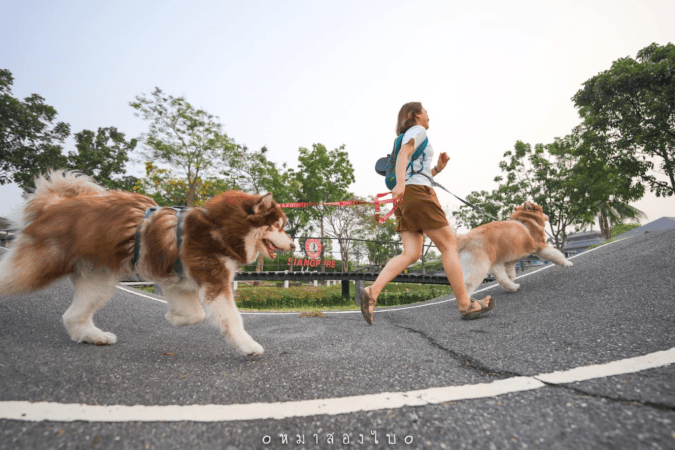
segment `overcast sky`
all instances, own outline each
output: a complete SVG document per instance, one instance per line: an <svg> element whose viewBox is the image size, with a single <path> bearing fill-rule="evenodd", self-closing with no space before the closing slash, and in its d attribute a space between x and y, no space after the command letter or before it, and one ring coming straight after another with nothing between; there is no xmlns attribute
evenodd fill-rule
<svg viewBox="0 0 675 450"><path fill-rule="evenodd" d="M675 42L675 1L365 1L117 1L64 1L0 0L0 67L9 69L15 77L13 94L20 99L37 92L58 111L58 120L70 123L72 132L114 126L132 138L147 130L147 123L136 117L128 103L157 87L219 117L230 137L254 150L267 146L270 160L296 167L298 148L321 142L331 150L345 144L356 173L352 191L363 196L385 192L383 179L374 172L375 161L388 153L395 135L396 116L403 102L421 101L430 114L429 138L437 153L445 150L452 160L437 180L461 198L475 190L493 190L503 152L512 149L516 141L545 144L567 134L581 121L570 99L589 78L609 68L617 58L632 56L649 44ZM647 213L649 221L675 214L675 198L659 199L650 194L635 205ZM1 186L0 216L6 216L22 202L17 186ZM452 210L461 203L440 190L440 202ZM130 174L142 176L141 167L129 166ZM75 149L71 138L65 150Z"/></svg>

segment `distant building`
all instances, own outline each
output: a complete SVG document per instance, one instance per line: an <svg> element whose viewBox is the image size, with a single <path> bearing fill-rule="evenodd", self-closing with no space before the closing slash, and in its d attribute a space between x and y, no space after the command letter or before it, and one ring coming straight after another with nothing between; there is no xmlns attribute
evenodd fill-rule
<svg viewBox="0 0 675 450"><path fill-rule="evenodd" d="M663 217L642 226L638 227L616 236L616 238L621 238L632 237L646 232L663 231L671 228L675 228L675 217Z"/></svg>
<svg viewBox="0 0 675 450"><path fill-rule="evenodd" d="M567 242L563 248L563 252L566 257L581 253L587 250L589 246L600 244L606 240L602 235L600 231L584 231L582 232L574 233L567 236Z"/></svg>

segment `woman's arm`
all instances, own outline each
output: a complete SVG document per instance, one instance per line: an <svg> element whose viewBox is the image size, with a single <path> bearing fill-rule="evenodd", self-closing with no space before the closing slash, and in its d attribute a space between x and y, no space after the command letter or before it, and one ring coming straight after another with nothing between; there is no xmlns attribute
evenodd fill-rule
<svg viewBox="0 0 675 450"><path fill-rule="evenodd" d="M439 156L436 166L432 168L431 172L434 177L443 170L446 166L450 158L447 154L448 153L443 152Z"/></svg>
<svg viewBox="0 0 675 450"><path fill-rule="evenodd" d="M402 146L397 157L395 170L397 182L396 186L392 191L393 198L395 199L402 196L405 190L405 181L406 169L408 162L408 160L414 152L415 148L414 143L414 139L411 139L410 141Z"/></svg>

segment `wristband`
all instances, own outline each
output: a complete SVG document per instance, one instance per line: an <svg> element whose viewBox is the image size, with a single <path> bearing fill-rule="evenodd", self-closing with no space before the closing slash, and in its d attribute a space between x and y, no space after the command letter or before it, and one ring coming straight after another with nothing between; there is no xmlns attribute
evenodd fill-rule
<svg viewBox="0 0 675 450"><path fill-rule="evenodd" d="M434 168L437 172L438 173L440 173L442 171L438 169L436 165Z"/></svg>

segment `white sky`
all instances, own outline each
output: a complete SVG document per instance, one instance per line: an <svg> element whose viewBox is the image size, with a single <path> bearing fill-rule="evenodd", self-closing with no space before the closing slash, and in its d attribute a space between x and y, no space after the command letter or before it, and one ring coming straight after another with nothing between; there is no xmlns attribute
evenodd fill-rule
<svg viewBox="0 0 675 450"><path fill-rule="evenodd" d="M356 173L352 191L363 196L385 192L383 179L374 172L375 161L390 152L398 109L407 101L422 101L430 116L429 137L437 153L445 151L452 157L449 166L436 180L462 198L474 190L493 190L502 155L518 141L547 144L567 134L581 121L570 99L590 77L609 68L617 58L632 56L649 44L675 42L675 1L383 1L97 1L62 1L0 0L0 67L9 69L15 77L13 93L19 99L37 92L59 113L57 120L69 123L73 132L114 125L129 138L144 133L148 124L135 116L129 102L157 87L219 117L230 137L254 150L267 145L271 161L297 166L297 149L321 143L332 149L345 144ZM675 214L675 198L659 199L650 194L634 205L646 212L650 221ZM17 186L0 186L0 217L9 215L22 203ZM461 203L439 190L440 202L453 210ZM143 174L139 165L128 168L136 176ZM71 138L66 150L75 149Z"/></svg>

